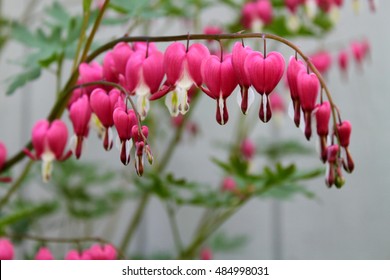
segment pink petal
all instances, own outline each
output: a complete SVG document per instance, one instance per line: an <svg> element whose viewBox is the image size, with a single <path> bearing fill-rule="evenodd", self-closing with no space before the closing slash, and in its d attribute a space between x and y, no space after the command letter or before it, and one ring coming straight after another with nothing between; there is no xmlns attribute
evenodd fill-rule
<svg viewBox="0 0 390 280"><path fill-rule="evenodd" d="M85 94L83 96L73 103L70 109L69 116L72 122L75 133L78 136L87 136L89 128L89 123L91 116L91 111L89 103L88 98Z"/></svg>
<svg viewBox="0 0 390 280"><path fill-rule="evenodd" d="M0 143L0 172L1 170L2 169L7 158L7 150L5 145L1 142Z"/></svg>
<svg viewBox="0 0 390 280"><path fill-rule="evenodd" d="M143 74L144 80L146 84L149 88L151 93L157 92L160 87L161 84L164 77L164 55L159 51L155 51L146 58L143 63Z"/></svg>
<svg viewBox="0 0 390 280"><path fill-rule="evenodd" d="M34 126L32 132L32 141L35 152L38 159L40 158L45 149L46 143L46 135L50 125L48 121L46 120L39 120Z"/></svg>
<svg viewBox="0 0 390 280"><path fill-rule="evenodd" d="M35 260L54 260L54 258L50 250L46 247L41 247L38 251L35 256Z"/></svg>
<svg viewBox="0 0 390 280"><path fill-rule="evenodd" d="M68 139L68 131L66 126L64 122L60 120L56 120L52 122L50 127L46 134L48 147L55 155L57 160L61 159L65 149Z"/></svg>
<svg viewBox="0 0 390 280"><path fill-rule="evenodd" d="M106 91L102 89L95 89L92 93L90 99L90 105L93 111L97 116L102 123L106 128L110 127L114 124L112 114L119 97L121 95L120 91L116 89L112 89L109 93L109 95L107 95Z"/></svg>
<svg viewBox="0 0 390 280"><path fill-rule="evenodd" d="M167 82L171 85L175 85L178 80L182 77L184 69L184 62L186 58L186 51L185 47L182 43L176 42L170 45L166 50L164 56L164 68L167 75Z"/></svg>
<svg viewBox="0 0 390 280"><path fill-rule="evenodd" d="M123 141L131 139L131 130L133 126L137 124L137 121L136 116L133 110L129 110L127 113L122 107L121 109L120 107L115 109L113 115L114 123L118 133L120 139Z"/></svg>
<svg viewBox="0 0 390 280"><path fill-rule="evenodd" d="M265 64L264 65L264 72L265 88L265 92L266 94L270 94L275 88L281 79L283 75L285 67L285 62L283 56L278 52L270 52L264 60Z"/></svg>
<svg viewBox="0 0 390 280"><path fill-rule="evenodd" d="M194 82L199 87L202 83L202 76L201 69L203 61L210 56L210 53L207 47L202 44L196 43L190 46L187 53L188 70L191 77Z"/></svg>
<svg viewBox="0 0 390 280"><path fill-rule="evenodd" d="M210 96L216 99L219 97L221 88L221 65L220 58L216 56L212 55L211 54L202 64L202 77L204 82L208 88L210 92Z"/></svg>
<svg viewBox="0 0 390 280"><path fill-rule="evenodd" d="M232 62L236 76L240 85L246 87L250 87L251 85L250 79L249 76L245 70L245 60L249 53L252 52L251 48L247 46L248 47L243 47L241 42L236 42L234 45L232 53Z"/></svg>
<svg viewBox="0 0 390 280"><path fill-rule="evenodd" d="M307 74L307 72L303 71L301 71L298 76L297 79L298 85L298 89L301 105L303 110L307 112L310 112L314 110L319 91L320 85L319 81L317 77L314 73Z"/></svg>
<svg viewBox="0 0 390 280"><path fill-rule="evenodd" d="M232 63L232 59L231 55L224 56L224 60L221 64L221 91L224 99L225 99L230 96L236 87L237 87L238 83Z"/></svg>
<svg viewBox="0 0 390 280"><path fill-rule="evenodd" d="M13 245L8 239L4 238L0 238L0 260L12 260L14 257L14 247Z"/></svg>
<svg viewBox="0 0 390 280"><path fill-rule="evenodd" d="M126 79L126 84L127 88L130 92L131 93L135 93L136 89L140 83L142 66L145 59L145 54L140 52L137 52L132 55L131 59L128 60L126 67L126 71L125 75Z"/></svg>
<svg viewBox="0 0 390 280"><path fill-rule="evenodd" d="M290 59L289 64L287 68L287 78L291 96L293 100L295 99L299 99L298 87L297 82L297 77L300 71L306 71L306 68L302 61L298 60L293 56L291 56Z"/></svg>

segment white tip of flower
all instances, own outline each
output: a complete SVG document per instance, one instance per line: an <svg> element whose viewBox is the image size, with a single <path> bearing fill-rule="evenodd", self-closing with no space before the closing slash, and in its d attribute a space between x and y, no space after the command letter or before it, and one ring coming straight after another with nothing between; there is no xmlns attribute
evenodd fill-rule
<svg viewBox="0 0 390 280"><path fill-rule="evenodd" d="M226 124L224 122L224 116L223 118L224 112L224 104L223 99L221 96L218 101L219 110L221 118L221 123L222 125Z"/></svg>
<svg viewBox="0 0 390 280"><path fill-rule="evenodd" d="M334 6L331 9L330 14L329 12L330 19L333 24L337 24L339 22L340 18L340 11L338 7Z"/></svg>
<svg viewBox="0 0 390 280"><path fill-rule="evenodd" d="M315 0L308 0L307 2L306 0L305 9L306 15L307 15L309 19L313 19L316 15L318 10L318 8L317 4Z"/></svg>
<svg viewBox="0 0 390 280"><path fill-rule="evenodd" d="M262 95L261 100L261 104L259 105L263 107L264 116L263 117L263 121L266 122L267 120L267 107L268 99L266 95Z"/></svg>
<svg viewBox="0 0 390 280"><path fill-rule="evenodd" d="M178 88L177 90L179 105L178 104L178 109L182 115L186 114L188 112L189 108L188 94L186 89L182 88Z"/></svg>
<svg viewBox="0 0 390 280"><path fill-rule="evenodd" d="M145 119L150 108L150 102L148 98L148 95L139 95L137 99L137 110L140 115L142 121L143 120Z"/></svg>
<svg viewBox="0 0 390 280"><path fill-rule="evenodd" d="M165 104L167 107L172 117L177 117L179 114L179 99L178 94L176 90L174 90L167 94L166 98L165 99Z"/></svg>
<svg viewBox="0 0 390 280"><path fill-rule="evenodd" d="M77 142L77 137L78 136L74 135L70 138L69 145L69 147L73 154L77 153L76 152Z"/></svg>
<svg viewBox="0 0 390 280"><path fill-rule="evenodd" d="M115 147L119 150L117 151L121 151L121 140L118 134L117 137L115 139Z"/></svg>
<svg viewBox="0 0 390 280"><path fill-rule="evenodd" d="M55 157L55 155L51 152L46 152L41 155L42 162L42 171L41 169L42 178L43 182L47 183L50 180L52 172L52 162L54 161Z"/></svg>
<svg viewBox="0 0 390 280"><path fill-rule="evenodd" d="M90 121L90 125L97 133L99 138L102 138L104 136L105 130L104 126L102 124L98 118L95 113L92 113Z"/></svg>
<svg viewBox="0 0 390 280"><path fill-rule="evenodd" d="M256 19L254 20L253 20L251 24L251 28L252 32L256 33L260 33L263 32L264 26L264 22L260 19Z"/></svg>
<svg viewBox="0 0 390 280"><path fill-rule="evenodd" d="M359 14L360 10L360 1L358 0L353 0L352 3L352 7L355 13L358 14Z"/></svg>
<svg viewBox="0 0 390 280"><path fill-rule="evenodd" d="M286 25L289 30L293 32L297 32L299 29L301 25L299 17L295 14L291 14L287 17L287 21Z"/></svg>

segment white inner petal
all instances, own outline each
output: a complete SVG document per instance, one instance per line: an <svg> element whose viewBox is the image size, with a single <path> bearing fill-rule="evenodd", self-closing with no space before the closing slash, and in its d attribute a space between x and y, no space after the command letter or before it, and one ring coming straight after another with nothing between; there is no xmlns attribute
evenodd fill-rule
<svg viewBox="0 0 390 280"><path fill-rule="evenodd" d="M297 32L300 27L300 21L299 17L295 14L290 14L287 18L287 27L290 31Z"/></svg>
<svg viewBox="0 0 390 280"><path fill-rule="evenodd" d="M246 112L247 114L251 106L254 102L255 98L255 93L252 87L251 86L248 90L248 99L247 110Z"/></svg>
<svg viewBox="0 0 390 280"><path fill-rule="evenodd" d="M223 126L224 123L224 104L222 96L222 95L221 93L219 100L218 99L219 110L221 118L221 122Z"/></svg>
<svg viewBox="0 0 390 280"><path fill-rule="evenodd" d="M241 92L242 91L237 91L236 99L239 106L241 108L242 99Z"/></svg>
<svg viewBox="0 0 390 280"><path fill-rule="evenodd" d="M264 25L263 21L262 20L258 18L258 19L253 20L251 24L251 28L252 32L257 33L261 33L263 31Z"/></svg>
<svg viewBox="0 0 390 280"><path fill-rule="evenodd" d="M288 115L290 119L294 122L294 114L295 114L294 110L294 106L292 100L290 100L288 107Z"/></svg>
<svg viewBox="0 0 390 280"><path fill-rule="evenodd" d="M177 91L178 97L180 113L184 115L185 114L188 112L189 108L188 95L187 90L183 88L177 87Z"/></svg>
<svg viewBox="0 0 390 280"><path fill-rule="evenodd" d="M266 121L267 109L267 105L268 99L266 95L265 94L261 96L263 97L261 98L262 102L261 106L263 106L263 113L264 111L263 119L265 123Z"/></svg>
<svg viewBox="0 0 390 280"><path fill-rule="evenodd" d="M74 135L70 138L69 144L70 142L69 146L70 144L70 150L71 150L73 154L75 154L77 145L77 137L78 136Z"/></svg>
<svg viewBox="0 0 390 280"><path fill-rule="evenodd" d="M149 94L144 95L138 96L137 101L137 109L141 117L141 120L143 120L145 119L150 108L150 104L149 97L148 99Z"/></svg>
<svg viewBox="0 0 390 280"><path fill-rule="evenodd" d="M43 182L47 183L50 180L52 172L52 163L55 158L55 155L50 151L45 151L42 155L41 157L42 161L42 170L41 170Z"/></svg>
<svg viewBox="0 0 390 280"><path fill-rule="evenodd" d="M318 7L317 8L317 4L315 0L308 0L307 2L306 0L305 9L306 13L309 18L309 19L313 19L316 16ZM356 2L355 0L354 2Z"/></svg>
<svg viewBox="0 0 390 280"><path fill-rule="evenodd" d="M178 80L177 85L177 86L186 90L187 92L192 85L194 83L189 73L188 67L188 63L186 59L184 62L184 66L183 73L182 77Z"/></svg>
<svg viewBox="0 0 390 280"><path fill-rule="evenodd" d="M178 110L179 104L179 98L178 94L176 90L174 90L167 94L166 98L165 99L165 104L167 107L172 117L177 117L179 114L179 108Z"/></svg>
<svg viewBox="0 0 390 280"><path fill-rule="evenodd" d="M331 9L330 13L329 13L331 21L335 24L339 22L340 18L340 12L338 7L334 6Z"/></svg>

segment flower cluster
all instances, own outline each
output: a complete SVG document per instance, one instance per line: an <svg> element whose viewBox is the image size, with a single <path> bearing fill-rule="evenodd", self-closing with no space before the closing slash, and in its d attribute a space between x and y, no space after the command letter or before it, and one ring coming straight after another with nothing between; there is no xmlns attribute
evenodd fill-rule
<svg viewBox="0 0 390 280"><path fill-rule="evenodd" d="M67 252L64 259L67 260L113 260L117 259L117 252L116 248L112 245L107 243L108 244L95 244L88 248L84 250L77 250L73 249ZM10 260L14 259L14 245L8 239L4 238L0 238L0 260ZM45 246L39 248L34 257L35 260L54 260L55 258L53 254L49 248Z"/></svg>
<svg viewBox="0 0 390 280"><path fill-rule="evenodd" d="M301 10L305 13L308 18L312 19L319 13L324 13L330 16L333 21L338 21L339 10L344 4L344 0L284 0L284 6L287 13L286 26L292 31L298 31L301 25L301 16L297 13ZM254 32L262 32L264 28L273 23L274 19L276 18L272 1L268 0L257 0L248 2L242 7L241 14L241 23L244 28L251 30Z"/></svg>

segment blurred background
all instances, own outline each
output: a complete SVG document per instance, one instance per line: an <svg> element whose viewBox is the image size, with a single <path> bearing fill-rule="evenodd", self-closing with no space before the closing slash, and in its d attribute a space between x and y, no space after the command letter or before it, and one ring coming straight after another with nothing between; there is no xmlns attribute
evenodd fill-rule
<svg viewBox="0 0 390 280"><path fill-rule="evenodd" d="M336 65L325 76L336 103L341 110L343 118L351 121L353 128L350 150L354 158L356 167L354 173L346 176L347 181L343 189L327 188L322 177L307 183L308 189L316 195L314 199L298 196L285 200L256 199L251 201L223 226L223 231L233 236L246 236L246 241L237 251L230 253L218 253L213 257L222 259L390 259L390 253L390 165L388 112L390 81L387 77L390 60L390 37L387 29L390 1L380 1L376 13L371 12L366 1L362 1L360 12L356 13L351 6L351 0L346 0L335 29L322 39L292 39L305 53L313 53L321 49L329 51L335 60L338 51L355 40L367 39L371 46L371 57L360 67L352 62L345 81ZM21 70L13 61L25 54L29 50L11 40L0 55L0 139L7 145L10 156L19 151L30 137L31 129L36 121L45 117L55 99L55 83L52 74L45 72L39 80L20 89L10 97L5 95L5 80ZM231 122L222 127L215 122L215 102L207 98L202 98L193 115L200 131L200 137L185 140L177 150L168 168L180 176L218 186L221 182L221 171L209 161L211 157L224 158L224 151L218 147L220 142L234 138L237 130L236 116L240 113L234 97L228 101ZM152 199L132 246L139 252L149 254L172 249L173 245L168 219L161 204L157 199ZM129 216L134 212L134 203L125 203L115 215L107 217L87 229L79 223L59 219L41 227L42 234L70 236L85 232L98 236L106 236L114 242L120 239ZM251 128L251 137L260 148L263 141L272 141L273 137L285 139L295 138L308 148L315 149L316 141L306 142L303 133L295 127L290 117L286 116L279 122L273 121L269 127L257 120ZM118 153L105 153L97 137L90 137L81 161L98 162L101 166L122 172L127 170L118 160ZM1 4L3 14L13 18L28 16L32 28L37 24L44 8L53 1L35 1L32 14L23 15L25 0L3 0ZM178 213L178 220L184 241L189 241L201 212L197 207L188 207ZM150 35L165 34L186 34L192 26L179 22L158 20L150 26ZM201 25L224 23L237 16L231 9L217 6L206 10L201 16ZM35 181L21 189L21 197L50 197L51 187ZM307 158L293 157L284 159L304 168L321 164L314 155ZM119 26L114 28L100 29L98 37L101 41L121 36L124 29ZM81 9L79 1L59 1L73 12ZM268 48L283 52L287 60L293 52L272 42ZM281 84L277 91L288 101L288 90ZM118 230L110 233L110 222L119 225ZM250 116L257 118L257 109L252 109ZM145 30L135 29L133 35L140 35ZM167 44L158 44L159 50L164 50ZM160 154L156 151L156 161ZM260 101L257 95L256 104Z"/></svg>

